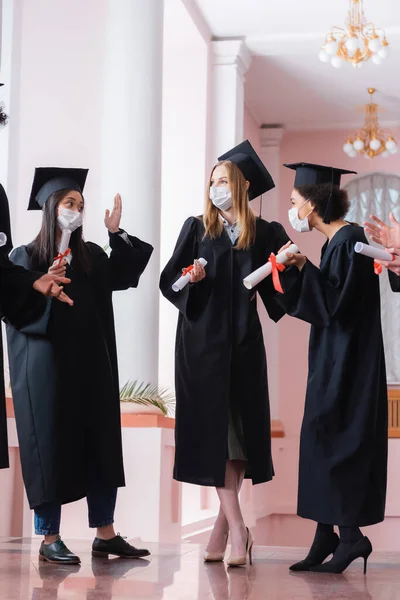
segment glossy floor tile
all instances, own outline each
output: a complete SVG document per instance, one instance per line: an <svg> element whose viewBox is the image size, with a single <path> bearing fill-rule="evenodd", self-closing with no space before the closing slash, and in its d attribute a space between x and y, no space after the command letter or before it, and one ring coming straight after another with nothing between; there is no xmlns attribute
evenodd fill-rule
<svg viewBox="0 0 400 600"><path fill-rule="evenodd" d="M81 557L83 565L70 567L52 565L39 562L37 557L39 540L1 539L0 544L0 600L120 600L124 599L149 600L307 600L400 600L400 554L375 552L371 557L367 575L363 575L362 562L355 562L343 575L293 574L287 570L290 564L304 556L304 549L259 546L255 548L255 559L252 567L229 569L223 564L203 564L202 557L205 547L194 544L170 545L147 544L153 555L147 559L131 561L119 559L91 559L90 544L83 541L68 541L67 545Z"/></svg>

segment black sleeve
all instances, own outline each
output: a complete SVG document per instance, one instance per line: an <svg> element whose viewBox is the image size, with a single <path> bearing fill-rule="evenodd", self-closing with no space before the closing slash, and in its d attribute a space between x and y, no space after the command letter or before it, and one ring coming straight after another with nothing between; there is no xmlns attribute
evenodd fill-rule
<svg viewBox="0 0 400 600"><path fill-rule="evenodd" d="M278 297L279 301L289 315L300 319L317 326L329 326L333 320L340 319L354 313L360 298L360 291L371 276L375 277L369 261L354 251L354 241L349 240L339 245L332 253L328 278L313 264L308 260L300 273L290 281L283 276L284 294Z"/></svg>
<svg viewBox="0 0 400 600"><path fill-rule="evenodd" d="M160 278L160 289L165 298L169 300L188 320L195 319L200 309L200 304L202 293L206 288L204 284L205 280L191 284L187 284L183 290L176 292L172 291L172 285L180 278L183 269L191 265L198 256L197 229L197 218L191 217L185 221L179 236L172 256L162 272Z"/></svg>
<svg viewBox="0 0 400 600"><path fill-rule="evenodd" d="M388 271L389 280L391 288L393 292L400 292L400 276L395 273L391 271Z"/></svg>
<svg viewBox="0 0 400 600"><path fill-rule="evenodd" d="M2 256L0 260L0 301L2 317L6 319L12 325L19 329L41 317L46 311L49 300L33 289L33 285L36 280L41 277L40 273L32 272L23 267L28 266L29 258L24 246L13 251L11 256L12 260L9 260L8 257Z"/></svg>
<svg viewBox="0 0 400 600"><path fill-rule="evenodd" d="M257 290L261 298L270 318L274 321L277 322L284 316L286 312L283 306L279 302L277 298L277 294L273 286L272 276L268 276L257 286ZM277 254L280 248L290 240L285 230L281 224L276 222L269 223L271 235L273 239L272 251ZM265 251L265 262L267 262L269 258L268 250ZM266 243L266 248L271 246Z"/></svg>
<svg viewBox="0 0 400 600"><path fill-rule="evenodd" d="M94 276L99 277L106 282L110 291L119 291L137 287L139 283L140 277L144 271L150 259L153 249L151 245L133 236L127 235L127 241L119 234L123 231L119 233L109 233L109 241L111 252L109 257L97 244L88 243L92 253L94 261Z"/></svg>

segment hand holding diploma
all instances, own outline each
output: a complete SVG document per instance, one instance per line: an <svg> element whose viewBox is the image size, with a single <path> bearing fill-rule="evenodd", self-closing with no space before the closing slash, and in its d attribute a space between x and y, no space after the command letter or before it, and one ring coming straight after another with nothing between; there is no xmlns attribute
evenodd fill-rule
<svg viewBox="0 0 400 600"><path fill-rule="evenodd" d="M302 255L297 247L291 242L286 243L279 251L277 257L282 253L285 253L286 259L284 264L287 266L296 266L300 272L302 270L307 260L306 256Z"/></svg>
<svg viewBox="0 0 400 600"><path fill-rule="evenodd" d="M172 287L173 291L178 292L182 290L188 283L195 283L200 281L206 277L205 266L207 265L207 261L202 258L194 260L194 263L188 267L183 269L181 277L174 283Z"/></svg>
<svg viewBox="0 0 400 600"><path fill-rule="evenodd" d="M390 248L386 251L393 256L391 261L378 261L389 270L396 274L396 275L400 277L400 248Z"/></svg>
<svg viewBox="0 0 400 600"><path fill-rule="evenodd" d="M298 247L290 242L283 246L276 256L272 253L267 263L252 273L243 280L243 284L247 289L251 289L267 277L272 274L274 286L277 291L283 293L283 291L279 281L279 272L284 270L285 266L296 256L300 256Z"/></svg>

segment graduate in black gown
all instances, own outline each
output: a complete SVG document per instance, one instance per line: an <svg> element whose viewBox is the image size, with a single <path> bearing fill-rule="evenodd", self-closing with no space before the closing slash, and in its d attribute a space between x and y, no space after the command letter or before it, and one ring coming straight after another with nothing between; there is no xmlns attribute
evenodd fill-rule
<svg viewBox="0 0 400 600"><path fill-rule="evenodd" d="M382 261L382 263L388 270L389 279L391 287L394 292L400 292L400 224L391 212L390 217L392 226L386 224L374 215L370 215L374 222L375 223L365 222L364 224L366 232L370 235L373 241L385 247L386 250L396 256L391 262Z"/></svg>
<svg viewBox="0 0 400 600"><path fill-rule="evenodd" d="M82 239L83 191L87 170L77 169L36 168L29 209L43 209L43 226L34 242L13 250L12 261L29 269L61 275L66 273L71 280L69 294L76 304L69 310L61 304L48 301L40 317L28 326L18 330L10 325L7 329L11 380L24 483L31 508L35 510L35 532L46 537L40 548L40 559L52 562L77 563L80 559L67 549L59 537L61 505L86 497L89 511L89 527L98 528L92 551L95 556L115 555L130 558L147 555L148 551L136 549L115 533L113 527L117 488L125 485L122 452L118 372L112 300L113 291L136 287L152 253L153 247L119 229L122 206L120 195L115 197L113 212L106 211L105 225L109 233L110 257L98 246ZM55 262L61 238L61 230L66 225L73 231L70 241L71 253Z"/></svg>
<svg viewBox="0 0 400 600"><path fill-rule="evenodd" d="M379 281L369 258L354 252L355 242L368 243L362 228L344 220L349 205L346 191L340 189L340 176L348 171L301 163L287 166L297 170L289 215L293 227L301 233L315 229L326 235L319 268L300 254L292 256L289 264L296 265L300 271L290 269L282 275L284 294L278 297L288 314L310 323L309 368L305 408L300 443L298 515L318 522L314 542L306 559L292 566L291 570L309 570L321 572L342 572L355 558L364 557L365 563L373 548L367 538L363 536L359 528L381 522L384 518L387 474L388 409L385 361L381 325ZM340 540L334 530L334 525L339 526ZM333 552L333 559L323 562Z"/></svg>
<svg viewBox="0 0 400 600"><path fill-rule="evenodd" d="M223 561L229 532L232 540L232 554L229 565L246 564L246 550L251 549L252 539L244 524L238 497L243 477L249 478L256 484L271 480L274 475L271 454L270 416L265 348L257 307L257 290L272 320L277 321L285 314L275 299L271 277L264 280L257 289L247 290L242 283L244 278L267 261L288 239L281 224L254 217L248 201L275 187L271 177L249 142L244 142L220 158L220 162L213 168L207 188L204 216L187 218L183 226L172 256L161 275L160 286L163 295L179 309L175 361L176 401L176 446L174 476L178 481L217 487L221 507L205 556L205 561ZM191 282L180 292L173 292L172 287L184 269L200 257L208 261L205 269L197 262L191 272Z"/></svg>
<svg viewBox="0 0 400 600"><path fill-rule="evenodd" d="M73 304L62 290L58 283L69 283L66 278L61 278L48 274L44 276L40 273L33 273L13 264L8 257L12 244L8 199L2 185L0 183L0 231L1 235L0 258L0 319L5 318L16 327L26 325L33 320L42 312L46 302L44 296L53 296L64 302ZM2 336L0 327L0 469L9 467L7 428L6 403L4 385L3 350ZM6 125L8 117L4 111L4 107L0 103L0 128Z"/></svg>

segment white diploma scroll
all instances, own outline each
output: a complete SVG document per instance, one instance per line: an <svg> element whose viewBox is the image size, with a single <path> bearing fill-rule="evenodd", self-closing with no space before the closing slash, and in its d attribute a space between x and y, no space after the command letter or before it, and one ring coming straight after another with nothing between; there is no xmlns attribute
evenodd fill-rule
<svg viewBox="0 0 400 600"><path fill-rule="evenodd" d="M69 246L70 238L72 233L69 229L64 229L62 232L61 240L59 250L59 255L62 255L68 250ZM59 259L58 259L54 261L53 266L57 263L58 264L59 263Z"/></svg>
<svg viewBox="0 0 400 600"><path fill-rule="evenodd" d="M355 252L363 255L367 256L376 260L385 261L393 261L393 256L388 252L379 248L374 247L357 241L354 248Z"/></svg>
<svg viewBox="0 0 400 600"><path fill-rule="evenodd" d="M185 275L180 277L172 286L172 288L174 292L178 292L180 291L189 283L191 275L190 272ZM198 260L200 264L204 267L207 265L207 261L203 258L199 258Z"/></svg>
<svg viewBox="0 0 400 600"><path fill-rule="evenodd" d="M5 233L1 232L0 233L0 247L3 247L7 242L7 235Z"/></svg>
<svg viewBox="0 0 400 600"><path fill-rule="evenodd" d="M271 262L268 262L246 277L243 281L244 286L249 290L253 288L272 273L272 266ZM294 254L299 253L299 249L295 244L291 244L287 249L280 253L276 257L276 262L284 265L287 261L287 254L290 253Z"/></svg>

